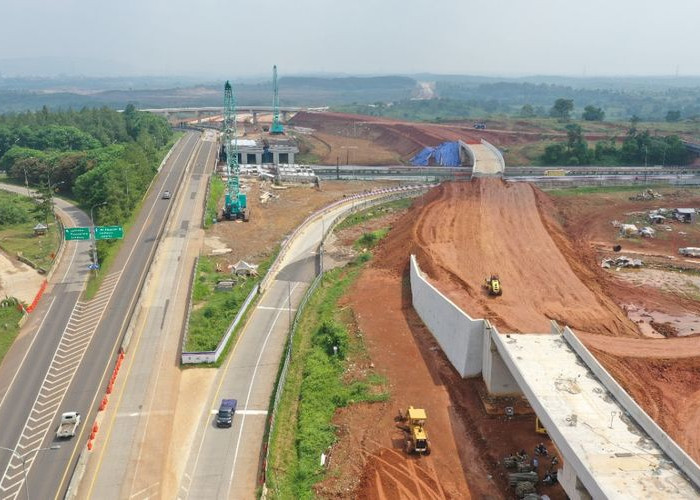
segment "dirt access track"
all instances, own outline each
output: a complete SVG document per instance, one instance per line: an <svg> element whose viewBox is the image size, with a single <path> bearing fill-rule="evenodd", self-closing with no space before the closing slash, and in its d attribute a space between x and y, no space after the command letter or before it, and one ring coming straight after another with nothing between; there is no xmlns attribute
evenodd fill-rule
<svg viewBox="0 0 700 500"><path fill-rule="evenodd" d="M365 498L458 498L509 495L497 461L510 451L529 447L539 439L532 429L533 418L509 421L484 415L483 383L476 379L460 380L412 309L406 279L409 254L414 253L434 284L474 317L489 317L503 332L548 332L550 318L575 329L602 363L635 398L695 460L700 460L700 350L697 338L646 339L618 304L620 284L601 270L592 255L592 244L572 239L555 218L557 210L552 200L532 185L485 178L466 183L448 183L435 188L398 220L348 297L377 370L386 376L391 389L392 403L349 416L341 412L338 425L362 444L363 453L360 495ZM428 461L418 462L399 454L400 434L392 433L391 415L408 403L428 408L428 428L435 448ZM500 274L504 289L503 297L490 298L480 284L492 271ZM633 299L633 287L624 287L624 301ZM423 493L438 478L439 485L430 495ZM644 300L649 290L636 289L640 301ZM547 493L556 498L561 490Z"/></svg>
<svg viewBox="0 0 700 500"><path fill-rule="evenodd" d="M523 122L507 125L515 128L503 128L506 124L494 122L486 130L475 130L471 122L429 123L408 122L380 117L329 112L299 112L289 122L293 134L302 141L302 148L307 147L321 164L326 164L385 165L407 164L413 156L426 146L434 147L443 142L461 140L467 143L479 143L482 138L500 148L536 143L545 140L565 140L566 134L560 131L544 128ZM587 140L601 139L606 136L586 135Z"/></svg>

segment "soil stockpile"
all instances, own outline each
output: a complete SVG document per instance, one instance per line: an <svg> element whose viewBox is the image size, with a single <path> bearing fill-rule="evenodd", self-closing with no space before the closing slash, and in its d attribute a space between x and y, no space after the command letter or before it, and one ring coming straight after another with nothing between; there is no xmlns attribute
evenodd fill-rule
<svg viewBox="0 0 700 500"><path fill-rule="evenodd" d="M500 179L484 178L467 183L446 183L430 192L422 202L417 202L410 215L402 219L390 234L378 255L378 260L401 271L407 264L408 252L416 254L422 268L442 291L473 317L490 319L503 332L550 332L549 319L568 325L577 331L617 336L638 336L637 329L620 308L602 292L596 274L581 264L574 270L570 264L580 258L550 217L549 208L531 185L523 183L506 183ZM489 297L482 283L492 273L499 274L504 292L499 298Z"/></svg>

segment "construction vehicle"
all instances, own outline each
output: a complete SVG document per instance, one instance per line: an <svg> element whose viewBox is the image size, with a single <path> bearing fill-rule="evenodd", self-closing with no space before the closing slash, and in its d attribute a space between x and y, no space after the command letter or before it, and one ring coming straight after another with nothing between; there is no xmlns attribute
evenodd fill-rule
<svg viewBox="0 0 700 500"><path fill-rule="evenodd" d="M275 64L273 67L273 119L272 124L269 130L270 134L274 135L283 134L284 132L284 128L280 121L279 98L279 91L277 77L277 68Z"/></svg>
<svg viewBox="0 0 700 500"><path fill-rule="evenodd" d="M426 455L430 455L430 444L424 427L427 417L425 410L416 408L410 405L405 414L399 413L398 420L406 424L398 426L404 431L406 436L405 441L405 450L407 454L416 453Z"/></svg>
<svg viewBox="0 0 700 500"><path fill-rule="evenodd" d="M497 274L492 274L490 277L485 279L485 286L488 290L489 295L499 296L502 294L502 290L501 283L499 278Z"/></svg>
<svg viewBox="0 0 700 500"><path fill-rule="evenodd" d="M547 435L548 433L546 429L541 423L538 417L536 417L535 424L535 432L538 434Z"/></svg>
<svg viewBox="0 0 700 500"><path fill-rule="evenodd" d="M60 422L56 432L56 439L67 439L75 436L78 427L81 421L80 413L73 411L62 413Z"/></svg>
<svg viewBox="0 0 700 500"><path fill-rule="evenodd" d="M238 156L238 150L236 129L235 108L235 99L230 81L226 81L224 89L224 98L223 143L226 159L226 164L227 180L224 206L222 216L228 220L232 220L241 219L248 222L250 216L250 212L247 202L247 197L245 193L241 192L239 175L240 171Z"/></svg>

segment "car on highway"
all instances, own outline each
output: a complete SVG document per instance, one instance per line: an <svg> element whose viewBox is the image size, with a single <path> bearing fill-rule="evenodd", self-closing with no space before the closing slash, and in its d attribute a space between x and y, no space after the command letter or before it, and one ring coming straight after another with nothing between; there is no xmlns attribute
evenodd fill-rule
<svg viewBox="0 0 700 500"><path fill-rule="evenodd" d="M169 190L165 190L162 195L162 199L171 199L172 195L170 191Z"/></svg>
<svg viewBox="0 0 700 500"><path fill-rule="evenodd" d="M216 423L217 427L231 427L232 425L233 417L235 413L237 405L237 399L222 399L219 410L217 414Z"/></svg>
<svg viewBox="0 0 700 500"><path fill-rule="evenodd" d="M81 416L79 412L72 411L63 413L61 416L60 422L56 432L56 439L67 439L75 436L78 427L81 421Z"/></svg>

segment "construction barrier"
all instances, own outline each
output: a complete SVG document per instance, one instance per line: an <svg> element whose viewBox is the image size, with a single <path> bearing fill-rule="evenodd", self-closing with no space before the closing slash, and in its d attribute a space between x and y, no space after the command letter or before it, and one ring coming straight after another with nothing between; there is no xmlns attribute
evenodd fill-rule
<svg viewBox="0 0 700 500"><path fill-rule="evenodd" d="M39 301L46 289L48 283L45 279L41 285L39 290L36 295L33 301L26 309L27 312L31 312L35 309L38 304Z"/></svg>

